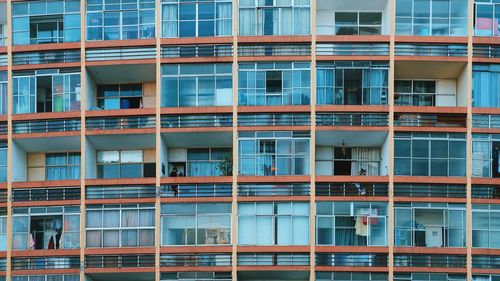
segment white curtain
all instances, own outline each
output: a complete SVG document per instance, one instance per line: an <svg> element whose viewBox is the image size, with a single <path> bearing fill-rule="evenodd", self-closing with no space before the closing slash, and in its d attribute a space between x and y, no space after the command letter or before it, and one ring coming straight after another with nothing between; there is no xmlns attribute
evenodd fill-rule
<svg viewBox="0 0 500 281"><path fill-rule="evenodd" d="M279 35L289 35L293 34L293 29L295 26L295 29L300 29L304 27L298 27L304 23L300 21L300 20L296 22L293 21L293 17L292 8L282 8L281 11L281 34ZM299 9L295 9L295 13L297 16L297 10ZM278 34L278 30L275 31L274 34ZM299 19L299 17L296 18ZM273 21L275 20L274 18Z"/></svg>
<svg viewBox="0 0 500 281"><path fill-rule="evenodd" d="M472 151L473 149L472 156L472 177L490 177L490 159L491 161L490 152L490 142L484 142L474 141Z"/></svg>
<svg viewBox="0 0 500 281"><path fill-rule="evenodd" d="M216 10L217 8L217 28L216 35L219 36L228 36L232 34L232 3L217 3Z"/></svg>
<svg viewBox="0 0 500 281"><path fill-rule="evenodd" d="M351 175L359 175L361 170L363 169L366 171L366 175L379 175L380 153L380 149L376 148L369 148L359 147L352 149L352 158L353 160L351 166Z"/></svg>
<svg viewBox="0 0 500 281"><path fill-rule="evenodd" d="M256 10L252 8L253 9L240 9L239 12L239 33L244 36L247 35L255 35L256 31Z"/></svg>
<svg viewBox="0 0 500 281"><path fill-rule="evenodd" d="M173 5L164 4L162 7L162 37L172 38L173 37L178 37L178 8L177 4Z"/></svg>
<svg viewBox="0 0 500 281"><path fill-rule="evenodd" d="M308 8L295 8L294 11L294 24L289 24L290 27L294 27L295 29L292 33L296 35L305 35L310 34L310 27L311 23L310 16L310 9ZM292 34L290 31L290 33L285 33L288 34Z"/></svg>

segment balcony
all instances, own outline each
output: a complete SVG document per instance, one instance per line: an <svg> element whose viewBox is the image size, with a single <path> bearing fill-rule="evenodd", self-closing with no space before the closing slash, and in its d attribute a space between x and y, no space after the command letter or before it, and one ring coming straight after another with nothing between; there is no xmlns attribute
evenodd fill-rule
<svg viewBox="0 0 500 281"><path fill-rule="evenodd" d="M74 249L80 248L80 210L79 206L52 206L46 207L14 208L13 223L17 225L12 230L13 243L12 241L12 250L51 250Z"/></svg>
<svg viewBox="0 0 500 281"><path fill-rule="evenodd" d="M386 132L358 131L321 131L317 131L316 146L316 174L319 176L383 176L387 175L387 166L388 160L387 149L389 141Z"/></svg>
<svg viewBox="0 0 500 281"><path fill-rule="evenodd" d="M13 72L13 89L14 93L13 112L15 114L37 113L48 112L55 112L80 111L80 88L81 90L79 69L62 69L42 70L23 72Z"/></svg>
<svg viewBox="0 0 500 281"><path fill-rule="evenodd" d="M290 184L238 184L238 196L242 197L259 196L308 196L310 193L310 188L309 184L292 183Z"/></svg>
<svg viewBox="0 0 500 281"><path fill-rule="evenodd" d="M467 45L451 44L409 44L397 43L395 46L395 56L409 56L432 57L436 56L439 57L467 57Z"/></svg>
<svg viewBox="0 0 500 281"><path fill-rule="evenodd" d="M459 128L466 128L466 114L436 114L414 113L396 113L394 117L394 123L396 127L436 127Z"/></svg>
<svg viewBox="0 0 500 281"><path fill-rule="evenodd" d="M86 195L85 196L87 200L102 199L128 199L151 198L155 198L157 192L155 186L137 185L124 185L122 186L87 186L85 190Z"/></svg>
<svg viewBox="0 0 500 281"><path fill-rule="evenodd" d="M238 127L273 126L279 127L282 126L287 126L284 128L290 128L290 126L310 126L310 114L306 113L280 114L276 114L272 113L268 114L247 114L243 113L238 115Z"/></svg>
<svg viewBox="0 0 500 281"><path fill-rule="evenodd" d="M344 3L333 1L324 0L318 1L316 11L317 22L316 26L318 35L372 35L389 34L390 22L389 1L381 0L368 3L360 0L351 1L348 3Z"/></svg>
<svg viewBox="0 0 500 281"><path fill-rule="evenodd" d="M379 114L371 113L317 113L316 118L316 125L319 126L358 126L363 126L384 127L388 126L389 119L388 114L383 113Z"/></svg>
<svg viewBox="0 0 500 281"><path fill-rule="evenodd" d="M132 47L110 48L92 48L86 50L85 58L87 62L111 61L130 60L151 60L156 58L156 48L147 46L139 46L137 47Z"/></svg>
<svg viewBox="0 0 500 281"><path fill-rule="evenodd" d="M412 247L465 247L465 205L461 204L451 205L448 207L443 207L436 203L426 203L419 207L416 203L406 206L405 203L397 203L395 210L395 245L399 247L407 246Z"/></svg>
<svg viewBox="0 0 500 281"><path fill-rule="evenodd" d="M449 198L466 198L466 190L465 185L436 184L394 184L394 196L399 197L426 197Z"/></svg>
<svg viewBox="0 0 500 281"><path fill-rule="evenodd" d="M309 254L307 253L249 253L239 253L237 262L238 266L286 266L292 268L295 266L309 266Z"/></svg>
<svg viewBox="0 0 500 281"><path fill-rule="evenodd" d="M128 116L126 117L112 117L94 118L90 118L86 119L86 127L88 131L116 130L126 131L130 129L155 129L156 125L155 116Z"/></svg>
<svg viewBox="0 0 500 281"><path fill-rule="evenodd" d="M161 273L160 277L160 281L164 281L193 280L220 281L232 281L231 272L198 272L194 271L192 272L169 272Z"/></svg>
<svg viewBox="0 0 500 281"><path fill-rule="evenodd" d="M353 56L353 58L356 56L371 56L369 57L378 56L389 56L389 44L385 43L318 43L316 49L316 54L319 60L322 60L321 56Z"/></svg>
<svg viewBox="0 0 500 281"><path fill-rule="evenodd" d="M389 66L387 62L333 61L335 62L319 62L317 65L317 105L386 105L388 101L388 82Z"/></svg>
<svg viewBox="0 0 500 281"><path fill-rule="evenodd" d="M177 197L181 198L204 197L232 197L232 186L229 184L173 184L171 185L162 185L160 189L160 197L165 198Z"/></svg>
<svg viewBox="0 0 500 281"><path fill-rule="evenodd" d="M155 259L154 255L86 255L85 258L85 268L89 269L104 268L117 268L125 270L129 268L154 268L155 264Z"/></svg>
<svg viewBox="0 0 500 281"><path fill-rule="evenodd" d="M31 202L50 201L73 200L80 200L80 187L70 187L64 188L51 188L17 189L13 189L12 194L12 202Z"/></svg>
<svg viewBox="0 0 500 281"><path fill-rule="evenodd" d="M46 119L48 120L25 121L13 121L13 134L25 134L44 133L67 132L77 132L81 130L80 119Z"/></svg>
<svg viewBox="0 0 500 281"><path fill-rule="evenodd" d="M238 57L263 57L267 56L274 57L285 56L283 57L298 56L311 56L311 48L309 44L273 44L257 45L243 44L238 46Z"/></svg>
<svg viewBox="0 0 500 281"><path fill-rule="evenodd" d="M77 272L80 267L80 260L78 256L65 256L61 257L34 257L12 258L12 270L36 270L59 269L75 269Z"/></svg>
<svg viewBox="0 0 500 281"><path fill-rule="evenodd" d="M342 197L359 196L370 196L383 197L388 196L388 188L387 184L367 183L316 183L316 196Z"/></svg>
<svg viewBox="0 0 500 281"><path fill-rule="evenodd" d="M161 125L163 129L178 128L205 128L232 127L232 115L227 114L203 115L161 115Z"/></svg>
<svg viewBox="0 0 500 281"><path fill-rule="evenodd" d="M411 255L403 254L394 254L394 265L396 268L401 267L415 267L438 268L454 268L464 270L466 263L466 255L431 255L409 254Z"/></svg>
<svg viewBox="0 0 500 281"><path fill-rule="evenodd" d="M387 254L379 253L359 253L355 254L345 253L316 253L316 266L341 267L387 267L388 260Z"/></svg>

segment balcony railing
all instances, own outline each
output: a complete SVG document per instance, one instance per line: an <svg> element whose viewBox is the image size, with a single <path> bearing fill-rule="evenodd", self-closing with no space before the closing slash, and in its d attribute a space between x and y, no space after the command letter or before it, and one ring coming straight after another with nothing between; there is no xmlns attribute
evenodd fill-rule
<svg viewBox="0 0 500 281"><path fill-rule="evenodd" d="M161 47L161 58L177 58L200 57L233 57L233 46L228 44L229 45L176 45L174 46L170 45Z"/></svg>
<svg viewBox="0 0 500 281"><path fill-rule="evenodd" d="M494 199L499 199L500 197L500 186L492 185L473 185L472 188L472 198Z"/></svg>
<svg viewBox="0 0 500 281"><path fill-rule="evenodd" d="M224 115L161 115L161 128L186 128L209 127L232 127L232 115L228 114Z"/></svg>
<svg viewBox="0 0 500 281"><path fill-rule="evenodd" d="M456 198L466 198L466 190L465 185L458 185L436 184L394 184L394 196L409 197L433 197Z"/></svg>
<svg viewBox="0 0 500 281"><path fill-rule="evenodd" d="M0 189L0 203L6 203L7 201L8 196L7 189Z"/></svg>
<svg viewBox="0 0 500 281"><path fill-rule="evenodd" d="M13 189L12 194L12 199L14 202L31 201L44 201L67 200L80 200L80 188L38 188L34 189Z"/></svg>
<svg viewBox="0 0 500 281"><path fill-rule="evenodd" d="M454 57L467 56L467 45L458 45L436 44L395 44L395 56L437 56Z"/></svg>
<svg viewBox="0 0 500 281"><path fill-rule="evenodd" d="M439 114L425 114L403 113L396 113L394 122L395 126L423 127L466 127L466 115Z"/></svg>
<svg viewBox="0 0 500 281"><path fill-rule="evenodd" d="M310 184L239 184L238 187L238 196L308 196L310 193Z"/></svg>
<svg viewBox="0 0 500 281"><path fill-rule="evenodd" d="M238 254L237 259L237 264L240 266L297 266L305 266L309 265L310 261L309 254L307 253L259 253L257 254Z"/></svg>
<svg viewBox="0 0 500 281"><path fill-rule="evenodd" d="M197 272L167 272L161 273L160 277L160 281L218 281L232 281L231 272L213 272L199 271Z"/></svg>
<svg viewBox="0 0 500 281"><path fill-rule="evenodd" d="M106 199L129 198L156 198L156 186L133 186L88 186L85 191L86 195L86 199Z"/></svg>
<svg viewBox="0 0 500 281"><path fill-rule="evenodd" d="M183 184L181 185L173 184L171 185L162 185L160 191L160 196L163 197L232 197L232 188L231 184L199 184L187 185Z"/></svg>
<svg viewBox="0 0 500 281"><path fill-rule="evenodd" d="M310 114L238 114L238 126L293 126L310 126Z"/></svg>
<svg viewBox="0 0 500 281"><path fill-rule="evenodd" d="M493 129L500 128L500 115L482 115L474 114L472 118L472 126L475 128L486 128Z"/></svg>
<svg viewBox="0 0 500 281"><path fill-rule="evenodd" d="M344 266L375 267L387 267L388 258L387 254L359 253L360 254L340 253L317 253L316 256L316 266Z"/></svg>
<svg viewBox="0 0 500 281"><path fill-rule="evenodd" d="M231 254L227 254L223 253L219 254L205 253L198 254L162 254L160 257L160 266L165 267L194 266L231 266Z"/></svg>
<svg viewBox="0 0 500 281"><path fill-rule="evenodd" d="M96 255L94 256L85 256L85 267L88 268L134 268L155 267L155 255Z"/></svg>
<svg viewBox="0 0 500 281"><path fill-rule="evenodd" d="M472 258L472 266L473 268L492 269L500 269L500 256L479 255L473 255Z"/></svg>
<svg viewBox="0 0 500 281"><path fill-rule="evenodd" d="M316 183L316 196L388 196L388 188L387 184L367 183Z"/></svg>
<svg viewBox="0 0 500 281"><path fill-rule="evenodd" d="M11 262L12 262L12 270L33 270L56 269L80 269L80 259L78 256L74 256L62 257L58 256L56 257L33 257L13 258Z"/></svg>
<svg viewBox="0 0 500 281"><path fill-rule="evenodd" d="M8 65L8 61L7 56L6 54L0 54L0 66L6 66Z"/></svg>
<svg viewBox="0 0 500 281"><path fill-rule="evenodd" d="M81 128L80 123L80 119L50 119L48 120L26 121L17 121L13 123L13 133L16 134L39 133L57 132L61 132L80 131Z"/></svg>
<svg viewBox="0 0 500 281"><path fill-rule="evenodd" d="M38 52L32 52L14 53L12 59L13 65L19 65L40 64L59 63L80 62L80 50L68 50L64 51L60 51Z"/></svg>
<svg viewBox="0 0 500 281"><path fill-rule="evenodd" d="M8 127L7 122L0 122L0 135L7 135L8 133Z"/></svg>
<svg viewBox="0 0 500 281"><path fill-rule="evenodd" d="M388 120L389 122L388 114L382 114L360 113L318 113L316 116L316 125L319 126L388 126Z"/></svg>
<svg viewBox="0 0 500 281"><path fill-rule="evenodd" d="M132 59L136 60L147 59L152 59L156 58L156 47L123 47L121 48L104 48L86 49L86 61L95 61L118 60L128 60Z"/></svg>
<svg viewBox="0 0 500 281"><path fill-rule="evenodd" d="M156 124L155 120L155 116L131 116L127 117L108 117L90 118L86 120L86 125L88 130L113 130L134 129L155 128Z"/></svg>
<svg viewBox="0 0 500 281"><path fill-rule="evenodd" d="M0 258L0 271L6 271L7 269L7 260L4 258Z"/></svg>
<svg viewBox="0 0 500 281"><path fill-rule="evenodd" d="M346 43L326 44L321 43L317 44L316 51L317 56L389 56L389 44L362 44L364 43L354 44Z"/></svg>
<svg viewBox="0 0 500 281"><path fill-rule="evenodd" d="M473 48L473 55L474 57L483 58L496 58L500 57L500 47L491 45L474 45Z"/></svg>
<svg viewBox="0 0 500 281"><path fill-rule="evenodd" d="M307 56L311 55L311 46L308 44L266 44L264 45L238 45L238 56L244 57L263 56Z"/></svg>
<svg viewBox="0 0 500 281"><path fill-rule="evenodd" d="M426 267L461 268L465 268L466 264L466 255L431 255L409 254L394 254L394 267Z"/></svg>

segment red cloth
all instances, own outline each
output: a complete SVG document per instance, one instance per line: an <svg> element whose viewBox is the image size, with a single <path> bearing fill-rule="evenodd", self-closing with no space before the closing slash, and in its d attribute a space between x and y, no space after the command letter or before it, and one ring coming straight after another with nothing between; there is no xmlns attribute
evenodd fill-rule
<svg viewBox="0 0 500 281"><path fill-rule="evenodd" d="M54 240L54 239L52 235L49 241L48 248L49 249L55 249Z"/></svg>

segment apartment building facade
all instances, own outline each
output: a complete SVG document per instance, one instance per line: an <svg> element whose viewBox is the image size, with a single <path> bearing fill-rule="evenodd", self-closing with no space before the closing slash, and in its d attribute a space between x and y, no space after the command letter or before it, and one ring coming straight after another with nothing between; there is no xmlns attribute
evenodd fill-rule
<svg viewBox="0 0 500 281"><path fill-rule="evenodd" d="M500 281L500 0L17 0L0 0L0 280L13 281L195 281L278 281L282 280L387 281Z"/></svg>

